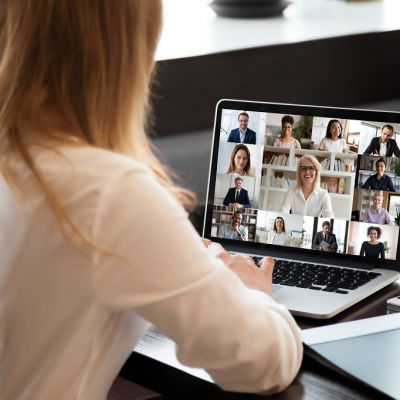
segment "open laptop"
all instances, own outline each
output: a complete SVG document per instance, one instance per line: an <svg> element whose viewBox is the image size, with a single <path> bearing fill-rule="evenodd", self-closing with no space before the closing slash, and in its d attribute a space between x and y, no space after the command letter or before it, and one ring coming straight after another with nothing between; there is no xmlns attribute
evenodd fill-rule
<svg viewBox="0 0 400 400"><path fill-rule="evenodd" d="M400 141L400 113L233 100L221 100L217 105L216 110L203 237L219 242L229 251L259 257L270 255L276 259L273 281L273 298L284 305L295 315L324 319L335 315L400 278L399 224L400 216Z"/></svg>

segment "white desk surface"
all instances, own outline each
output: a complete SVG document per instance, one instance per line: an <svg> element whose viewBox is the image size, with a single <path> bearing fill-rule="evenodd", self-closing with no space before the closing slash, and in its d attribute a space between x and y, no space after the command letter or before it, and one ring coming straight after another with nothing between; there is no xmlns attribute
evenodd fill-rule
<svg viewBox="0 0 400 400"><path fill-rule="evenodd" d="M284 44L362 33L390 31L400 29L400 0L368 0L353 2L347 2L343 0L293 0L280 17L256 19L235 19L218 17L209 6L210 0L163 0L164 6L164 23L156 55L156 60L164 60L204 55L228 51L262 46ZM339 57L332 56L332 62L341 62Z"/></svg>

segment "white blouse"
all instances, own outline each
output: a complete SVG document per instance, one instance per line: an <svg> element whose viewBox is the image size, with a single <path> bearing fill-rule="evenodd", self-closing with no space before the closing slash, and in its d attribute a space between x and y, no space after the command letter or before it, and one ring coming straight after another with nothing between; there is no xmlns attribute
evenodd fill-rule
<svg viewBox="0 0 400 400"><path fill-rule="evenodd" d="M268 231L267 239L267 243L270 244L274 244L281 245L290 246L291 238L290 240L291 236L287 233L283 232L279 234L273 230Z"/></svg>
<svg viewBox="0 0 400 400"><path fill-rule="evenodd" d="M307 200L305 198L302 189L299 187L290 187L286 193L280 209L281 212L288 213L290 212L297 215L319 217L334 218L330 196L326 190L321 188L320 189L311 193Z"/></svg>
<svg viewBox="0 0 400 400"><path fill-rule="evenodd" d="M323 150L333 152L340 153L346 151L348 148L346 141L342 138L335 141L329 138L323 138L320 143L319 150Z"/></svg>
<svg viewBox="0 0 400 400"><path fill-rule="evenodd" d="M104 251L100 252L84 245L76 237L72 236L81 253L65 240L45 199L31 174L24 165L16 165L15 170L19 177L15 184L24 191L20 204L0 175L0 252L2 259L0 273L0 399L105 399L112 382L150 321L176 342L178 359L189 366L205 368L217 383L227 390L250 392L274 392L284 389L293 379L299 370L302 354L300 331L287 309L262 292L248 289L234 273L206 249L181 206L169 192L158 183L148 168L137 162L109 151L88 147L64 147L58 149L63 155L43 150L34 157L69 215L85 235Z"/></svg>

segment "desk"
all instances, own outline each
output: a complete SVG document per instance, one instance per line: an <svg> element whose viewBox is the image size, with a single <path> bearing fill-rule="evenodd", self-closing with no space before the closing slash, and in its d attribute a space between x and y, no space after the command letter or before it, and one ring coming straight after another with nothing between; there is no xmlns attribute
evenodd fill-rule
<svg viewBox="0 0 400 400"><path fill-rule="evenodd" d="M160 393L174 398L229 399L243 399L254 398L254 395L228 393L222 391L214 385L196 378L159 362L133 352L121 371L120 376ZM356 382L322 366L307 356L305 356L299 374L293 383L282 393L267 397L269 399L279 400L296 399L316 399L333 400L342 399L374 400L378 398L384 399L380 393L362 384ZM323 321L304 318L296 318L298 324L303 328L307 328L348 321L386 314L386 299L400 295L400 282L396 282L378 292L354 306L331 319Z"/></svg>

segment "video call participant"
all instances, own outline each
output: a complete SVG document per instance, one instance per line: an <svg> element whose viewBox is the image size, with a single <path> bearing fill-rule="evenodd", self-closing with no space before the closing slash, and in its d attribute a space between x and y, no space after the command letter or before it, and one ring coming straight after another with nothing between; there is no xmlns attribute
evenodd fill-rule
<svg viewBox="0 0 400 400"><path fill-rule="evenodd" d="M322 224L322 231L317 232L313 240L313 244L312 245L313 249L331 252L336 252L338 247L335 234L331 233L331 225L329 221L324 221Z"/></svg>
<svg viewBox="0 0 400 400"><path fill-rule="evenodd" d="M283 218L281 217L277 217L274 222L273 230L268 232L267 239L267 243L270 244L285 246L290 246L291 242L291 237L285 230L285 222Z"/></svg>
<svg viewBox="0 0 400 400"><path fill-rule="evenodd" d="M394 130L393 125L385 124L382 128L380 137L376 137L372 139L366 150L364 151L363 155L378 155L382 157L392 157L394 153L395 157L400 157L400 150L395 140L391 138L393 136Z"/></svg>
<svg viewBox="0 0 400 400"><path fill-rule="evenodd" d="M378 258L385 259L384 244L378 240L381 236L381 228L372 226L367 228L367 235L371 239L368 241L363 241L360 252L360 256L364 256L372 258Z"/></svg>
<svg viewBox="0 0 400 400"><path fill-rule="evenodd" d="M231 173L235 175L244 176L252 176L251 171L251 167L250 152L247 146L243 144L237 144L234 148L231 154L229 165L227 170L227 174Z"/></svg>
<svg viewBox="0 0 400 400"><path fill-rule="evenodd" d="M296 178L296 185L289 188L285 195L283 202L280 209L281 212L307 216L334 218L334 214L332 208L331 199L327 191L320 187L320 177L321 165L315 157L307 154L301 157L298 163Z"/></svg>
<svg viewBox="0 0 400 400"><path fill-rule="evenodd" d="M394 192L395 191L393 183L391 178L387 175L385 173L386 164L384 159L382 157L376 161L375 167L376 169L376 174L371 175L362 186L362 189L382 190Z"/></svg>
<svg viewBox="0 0 400 400"><path fill-rule="evenodd" d="M363 222L366 222L384 225L382 224L394 225L393 221L386 209L382 208L383 198L381 194L378 193L373 196L373 205L365 211L364 215Z"/></svg>
<svg viewBox="0 0 400 400"><path fill-rule="evenodd" d="M275 139L273 146L279 147L290 148L296 148L300 150L301 146L298 140L292 137L292 133L294 122L294 117L287 115L281 118L282 132L280 136Z"/></svg>
<svg viewBox="0 0 400 400"><path fill-rule="evenodd" d="M239 127L235 129L231 130L227 142L243 143L248 144L256 144L256 132L248 128L249 119L249 115L245 112L241 112L238 116L238 123Z"/></svg>
<svg viewBox="0 0 400 400"><path fill-rule="evenodd" d="M146 132L150 93L162 16L162 0L87 1L77 0L45 0L25 1L5 0L1 2L0 139L0 255L0 399L45 399L104 400L118 372L151 322L176 341L177 356L183 363L206 369L218 385L229 391L276 392L285 389L298 373L302 357L301 332L288 310L271 299L273 259L265 257L259 269L249 257L230 254L212 244L208 249L191 224L183 205L193 204L194 196L174 185L151 148Z"/></svg>
<svg viewBox="0 0 400 400"><path fill-rule="evenodd" d="M248 241L248 231L247 227L241 225L243 217L242 213L239 211L233 212L232 220L230 224L224 224L221 229L221 232L219 233L219 237L222 238L232 239L244 241Z"/></svg>
<svg viewBox="0 0 400 400"><path fill-rule="evenodd" d="M229 189L224 199L223 204L226 206L237 208L251 208L251 203L248 195L248 191L242 188L243 180L241 177L235 177L235 187Z"/></svg>
<svg viewBox="0 0 400 400"><path fill-rule="evenodd" d="M343 152L347 152L348 148L346 141L342 136L342 126L339 120L334 119L329 121L326 132L326 136L321 141L319 146L319 150L334 152L339 153Z"/></svg>

